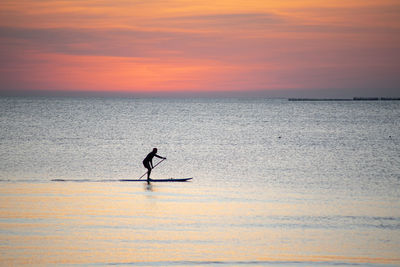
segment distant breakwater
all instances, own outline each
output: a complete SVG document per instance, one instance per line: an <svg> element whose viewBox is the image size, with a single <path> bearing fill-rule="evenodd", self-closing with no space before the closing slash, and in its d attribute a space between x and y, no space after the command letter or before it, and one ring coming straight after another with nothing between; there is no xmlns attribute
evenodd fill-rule
<svg viewBox="0 0 400 267"><path fill-rule="evenodd" d="M381 97L354 97L352 98L307 98L289 98L288 101L398 101L400 100L400 96L399 98Z"/></svg>

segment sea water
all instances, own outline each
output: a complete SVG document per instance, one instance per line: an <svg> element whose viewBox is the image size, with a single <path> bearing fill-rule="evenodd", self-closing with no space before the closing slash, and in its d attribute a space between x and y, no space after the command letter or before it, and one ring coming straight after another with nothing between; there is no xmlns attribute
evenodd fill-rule
<svg viewBox="0 0 400 267"><path fill-rule="evenodd" d="M161 98L114 98L2 97L0 101L0 265L45 264L172 266L204 265L245 266L294 266L325 265L395 266L400 264L400 101L362 101L292 102L285 99L203 98L183 99ZM120 179L136 179L146 172L141 161L155 146L159 154L168 158L153 170L152 179L193 177L192 182L147 184L134 182L119 182Z"/></svg>

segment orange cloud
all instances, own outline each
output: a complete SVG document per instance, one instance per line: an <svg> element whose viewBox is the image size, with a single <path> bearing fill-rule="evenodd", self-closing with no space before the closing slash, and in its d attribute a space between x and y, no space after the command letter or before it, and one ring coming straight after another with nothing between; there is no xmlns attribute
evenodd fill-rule
<svg viewBox="0 0 400 267"><path fill-rule="evenodd" d="M234 66L224 65L218 62L206 59L202 60L162 59L164 60L155 59L100 56L91 56L31 53L26 55L13 65L10 64L9 72L10 76L17 74L20 83L30 84L30 89L38 89L49 88L61 90L69 89L91 91L106 91L112 89L118 91L139 91L200 90L213 83L222 88L221 77L241 70Z"/></svg>

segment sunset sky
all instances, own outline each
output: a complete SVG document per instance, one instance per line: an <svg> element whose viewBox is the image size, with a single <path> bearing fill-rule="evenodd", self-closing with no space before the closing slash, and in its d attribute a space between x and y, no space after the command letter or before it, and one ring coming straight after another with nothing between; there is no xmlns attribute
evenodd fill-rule
<svg viewBox="0 0 400 267"><path fill-rule="evenodd" d="M241 95L341 97L366 96L400 96L400 0L283 0L279 1L265 0L236 1L232 0L121 0L107 1L79 0L67 1L45 0L2 0L0 4L0 93L27 93L36 91L59 92L102 92L144 94L189 93L223 93Z"/></svg>

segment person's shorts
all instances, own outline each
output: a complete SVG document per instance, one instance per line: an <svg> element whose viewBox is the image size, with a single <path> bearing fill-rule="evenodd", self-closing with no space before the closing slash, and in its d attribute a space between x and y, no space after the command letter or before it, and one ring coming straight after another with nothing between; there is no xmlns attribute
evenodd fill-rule
<svg viewBox="0 0 400 267"><path fill-rule="evenodd" d="M150 169L151 169L149 162L145 161L143 161L143 164L145 168Z"/></svg>

